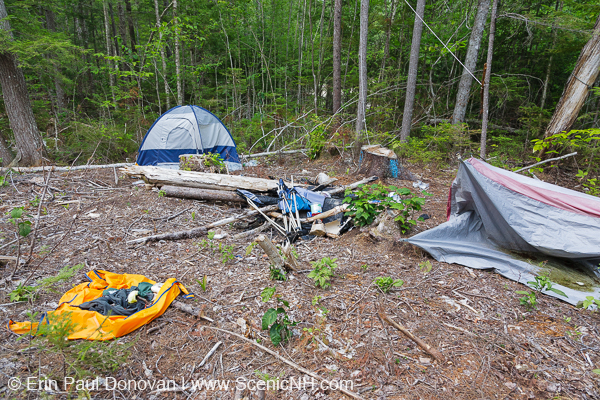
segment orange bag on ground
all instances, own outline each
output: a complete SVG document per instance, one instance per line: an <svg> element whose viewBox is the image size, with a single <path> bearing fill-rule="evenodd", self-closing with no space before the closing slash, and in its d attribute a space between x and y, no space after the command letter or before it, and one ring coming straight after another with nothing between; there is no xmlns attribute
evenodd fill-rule
<svg viewBox="0 0 600 400"><path fill-rule="evenodd" d="M87 276L92 282L79 284L63 295L56 310L44 313L39 323L9 321L8 326L12 331L18 334L37 334L39 325L49 323L60 318L68 318L74 325L74 329L68 337L70 339L108 340L123 336L150 322L164 313L171 303L181 292L187 295L188 293L184 286L173 278L168 279L162 286L155 300L145 308L129 316L117 315L106 316L94 311L84 310L74 306L96 299L102 296L103 291L108 288L125 289L135 286L142 282L157 283L142 275L132 274L118 274L101 270L87 272ZM193 297L193 294L185 297Z"/></svg>

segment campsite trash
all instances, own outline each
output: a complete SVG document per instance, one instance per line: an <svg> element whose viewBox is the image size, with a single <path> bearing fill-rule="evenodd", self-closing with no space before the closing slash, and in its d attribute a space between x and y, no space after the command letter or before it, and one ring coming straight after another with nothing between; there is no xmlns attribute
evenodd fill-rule
<svg viewBox="0 0 600 400"><path fill-rule="evenodd" d="M551 291L544 292L574 305L590 296L598 297L600 290L596 282L600 275L597 264L600 257L600 198L571 190L495 167L475 158L460 161L458 173L451 187L447 215L449 221L404 240L426 251L439 261L459 264L477 269L494 269L503 276L522 283L534 282L536 276L544 273L560 276L560 282L554 283L554 287L565 293L569 297L564 297ZM588 282L583 288L575 282Z"/></svg>
<svg viewBox="0 0 600 400"><path fill-rule="evenodd" d="M311 203L310 207L311 211L310 211L313 216L322 212L322 204L318 203Z"/></svg>
<svg viewBox="0 0 600 400"><path fill-rule="evenodd" d="M426 190L428 189L430 185L427 183L421 182L423 181L417 180L419 181L413 182L413 187L422 190Z"/></svg>
<svg viewBox="0 0 600 400"><path fill-rule="evenodd" d="M56 309L43 314L39 323L9 321L8 326L14 333L37 335L40 324L46 324L55 322L61 318L66 318L75 325L67 339L108 340L125 335L148 323L164 313L169 306L180 293L189 294L184 286L174 278L170 278L163 283L156 299L146 308L142 301L133 304L141 309L131 313L118 315L114 314L101 317L98 311L81 309L81 306L101 298L106 291L116 293L125 290L138 290L143 294L152 295L151 287L157 283L142 275L132 274L118 274L101 270L94 270L87 273L87 276L91 282L82 283L72 288L62 296ZM127 295L122 298L127 303ZM114 307L108 303L106 307ZM126 319L123 315L129 315Z"/></svg>

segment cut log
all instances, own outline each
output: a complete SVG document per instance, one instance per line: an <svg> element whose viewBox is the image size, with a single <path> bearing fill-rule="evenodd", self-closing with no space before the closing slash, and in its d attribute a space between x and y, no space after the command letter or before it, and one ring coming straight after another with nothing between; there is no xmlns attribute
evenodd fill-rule
<svg viewBox="0 0 600 400"><path fill-rule="evenodd" d="M269 238L264 235L259 235L254 241L263 249L269 258L273 265L275 267L281 270L286 267L292 270L296 271L293 265L289 263L285 263L282 257L280 256L279 251L271 241Z"/></svg>
<svg viewBox="0 0 600 400"><path fill-rule="evenodd" d="M206 235L208 230L220 226L226 225L239 219L241 219L256 215L260 213L260 211L267 212L275 211L277 208L276 204L271 206L268 206L258 210L249 210L243 213L200 227L189 230L155 235L127 241L127 244L140 244L163 240L177 240L193 238Z"/></svg>
<svg viewBox="0 0 600 400"><path fill-rule="evenodd" d="M194 188L179 186L164 185L160 189L165 192L165 197L171 197L191 199L202 200L246 203L246 199L231 191Z"/></svg>
<svg viewBox="0 0 600 400"><path fill-rule="evenodd" d="M121 168L122 172L130 176L139 177L143 179L148 183L154 184L158 186L169 185L208 189L233 191L237 189L242 189L260 192L277 191L277 181L259 178L231 175L214 174L191 171L174 170L152 166L136 166Z"/></svg>
<svg viewBox="0 0 600 400"><path fill-rule="evenodd" d="M358 172L359 174L370 175L376 175L380 177L394 176L395 175L390 168L390 160L397 160L396 154L391 150L378 145L369 145L361 147L361 161L360 168Z"/></svg>

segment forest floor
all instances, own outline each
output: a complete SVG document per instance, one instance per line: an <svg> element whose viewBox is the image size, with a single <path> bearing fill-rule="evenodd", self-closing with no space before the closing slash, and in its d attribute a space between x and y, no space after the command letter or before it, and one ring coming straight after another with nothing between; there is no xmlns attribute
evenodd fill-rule
<svg viewBox="0 0 600 400"><path fill-rule="evenodd" d="M268 259L257 245L248 256L245 252L253 237L235 242L231 235L242 231L228 225L223 229L231 234L218 242L233 246L234 259L222 264L221 253L198 245L204 238L131 246L125 241L150 234L184 230L236 214L240 206L163 197L126 177L115 183L113 170L89 170L52 174L53 200L46 204L47 214L41 216L33 266L47 257L34 273L32 281L56 275L64 265L85 264L72 279L55 285L54 291L40 291L36 299L14 304L8 294L32 272L29 266L18 270L13 281L2 280L0 314L3 320L26 321L28 312L54 310L63 292L87 280L84 273L93 269L144 275L158 282L175 277L197 298L183 301L202 308L213 324L170 307L163 315L137 331L116 340L120 343L133 343L131 356L114 373L88 368L94 374L119 380L172 379L178 382L199 379L231 380L230 389L209 391L178 388L174 391L99 390L91 392L91 398L154 399L233 399L235 379L300 378L304 375L249 343L226 333L201 328L208 324L241 334L240 318L252 327L253 338L288 359L328 379L353 380L353 391L366 399L519 399L540 398L583 399L600 398L600 375L591 372L600 365L599 315L579 309L557 299L540 294L538 310L526 311L515 292L526 287L492 272L437 262L421 251L396 239L374 238L368 231L355 228L338 239L316 238L295 243L300 260L309 270L309 262L326 257L336 258L338 267L330 289L318 289L304 271L281 283L269 280ZM61 354L45 351L42 345L27 350L29 343L5 328L0 335L0 396L6 398L44 398L42 392L10 389L7 384L10 377L46 376L62 380L66 361ZM41 194L42 174L14 175L11 184L1 189L1 255L15 255L14 230L5 213L22 205L34 216L37 210L30 201ZM360 180L341 160L308 162L299 158L284 158L247 171L247 175L314 178L321 171L340 178L340 184ZM430 194L422 212L430 215L410 235L445 222L448 190L457 170L406 165L419 179L430 184ZM263 314L275 302L263 303L259 295L266 286L273 286L290 303L289 314L298 323L291 341L275 348L260 327ZM307 389L267 391L266 399L346 399L338 390ZM443 363L433 359L412 341L378 317L379 308L444 355ZM385 295L371 282L380 275L404 280L404 285ZM573 186L574 179L560 173L540 178ZM218 341L224 342L203 367L197 365ZM388 179L386 183L412 188L412 182ZM2 266L3 277L11 273L15 262ZM312 303L314 296L321 296L320 305L329 311L325 313ZM429 272L418 267L428 260L433 266ZM206 292L197 282L207 275ZM302 336L305 328L312 328L314 337ZM66 398L67 394L54 392L48 398ZM245 398L258 398L255 392Z"/></svg>

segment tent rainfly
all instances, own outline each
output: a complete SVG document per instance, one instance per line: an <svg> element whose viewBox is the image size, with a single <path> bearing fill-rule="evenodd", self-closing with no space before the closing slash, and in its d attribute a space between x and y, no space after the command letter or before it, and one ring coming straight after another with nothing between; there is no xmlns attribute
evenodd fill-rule
<svg viewBox="0 0 600 400"><path fill-rule="evenodd" d="M242 168L237 152L235 142L225 125L213 114L203 108L193 105L174 107L160 116L149 129L139 149L137 160L137 165L151 165L177 169L179 165L179 156L185 154L219 153L229 170L238 170Z"/></svg>
<svg viewBox="0 0 600 400"><path fill-rule="evenodd" d="M439 261L460 264L477 269L492 269L510 279L526 284L540 274L548 275L554 287L564 292L568 297L564 297L550 291L545 293L575 305L589 296L599 297L600 293L600 198L540 181L492 166L482 161L472 158L461 162L456 178L452 184L448 201L448 221L436 227L405 240L410 243L422 248Z"/></svg>

